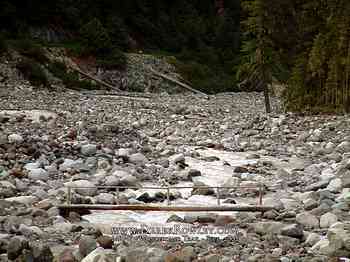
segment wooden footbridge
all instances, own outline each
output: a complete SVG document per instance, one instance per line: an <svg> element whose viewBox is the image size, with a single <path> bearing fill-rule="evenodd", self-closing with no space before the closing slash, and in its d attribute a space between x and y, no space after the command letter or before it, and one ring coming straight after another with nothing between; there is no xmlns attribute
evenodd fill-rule
<svg viewBox="0 0 350 262"><path fill-rule="evenodd" d="M275 208L271 206L263 206L263 192L264 188L262 184L258 186L250 186L220 187L196 186L188 187L190 186L158 187L141 187L119 186L82 187L68 186L67 189L67 200L66 204L60 205L58 207L62 215L67 216L72 211L82 214L89 214L91 210L110 210L121 211L125 210L134 211L162 211L185 212L230 212L234 211L249 212L266 212ZM175 205L171 205L171 191L181 189L211 189L216 191L217 205L205 205L197 206L183 205L179 206ZM161 190L166 191L166 204L158 204L160 205L148 204L133 205L131 204L120 204L120 192L126 189L138 189ZM77 189L90 189L92 188L96 189L113 190L116 192L116 204L72 204L72 193ZM254 192L258 192L256 205L221 204L221 200L222 192L229 190L254 190Z"/></svg>

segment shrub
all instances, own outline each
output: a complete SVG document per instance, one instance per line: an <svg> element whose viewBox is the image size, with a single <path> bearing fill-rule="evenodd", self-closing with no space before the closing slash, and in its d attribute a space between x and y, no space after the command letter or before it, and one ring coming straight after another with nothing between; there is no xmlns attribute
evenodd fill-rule
<svg viewBox="0 0 350 262"><path fill-rule="evenodd" d="M127 59L124 53L122 52L118 49L113 49L113 50L110 55L103 58L101 58L97 59L97 64L102 67L106 69L125 69L127 63Z"/></svg>
<svg viewBox="0 0 350 262"><path fill-rule="evenodd" d="M83 47L86 54L91 54L99 56L102 55L109 53L111 49L111 41L109 35L107 31L102 24L98 19L94 18L89 22L81 28L80 33L82 40Z"/></svg>
<svg viewBox="0 0 350 262"><path fill-rule="evenodd" d="M79 77L78 73L74 72L68 72L66 65L64 63L58 62L56 61L49 64L48 68L51 73L58 78L62 80L63 84L68 88L77 90L86 89L90 90L95 89L97 89L97 85L94 84L87 80L80 80Z"/></svg>
<svg viewBox="0 0 350 262"><path fill-rule="evenodd" d="M206 65L191 61L189 62L181 62L176 59L172 58L167 61L174 65L179 73L195 88L204 92L209 93L215 93L229 91L235 91L236 84L233 76L223 73L218 73L217 71Z"/></svg>
<svg viewBox="0 0 350 262"><path fill-rule="evenodd" d="M18 70L23 74L25 78L29 80L32 85L40 87L41 86L47 87L49 86L49 82L47 76L42 68L39 63L31 59L26 59L20 60L17 65Z"/></svg>
<svg viewBox="0 0 350 262"><path fill-rule="evenodd" d="M26 39L22 40L18 40L14 43L14 47L18 52L24 56L28 57L40 63L46 63L49 61L45 54L45 50L38 44L29 39Z"/></svg>

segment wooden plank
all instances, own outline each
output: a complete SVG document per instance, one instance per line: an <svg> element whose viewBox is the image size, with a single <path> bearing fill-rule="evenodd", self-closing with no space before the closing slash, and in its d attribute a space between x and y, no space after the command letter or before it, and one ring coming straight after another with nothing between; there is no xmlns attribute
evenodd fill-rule
<svg viewBox="0 0 350 262"><path fill-rule="evenodd" d="M65 212L76 211L74 212L93 210L113 210L120 211L124 210L135 211L167 211L190 212L230 212L234 211L249 212L265 212L276 208L270 206L242 205L213 206L173 206L139 205L100 205L74 204L71 205L59 205L58 207L61 211Z"/></svg>

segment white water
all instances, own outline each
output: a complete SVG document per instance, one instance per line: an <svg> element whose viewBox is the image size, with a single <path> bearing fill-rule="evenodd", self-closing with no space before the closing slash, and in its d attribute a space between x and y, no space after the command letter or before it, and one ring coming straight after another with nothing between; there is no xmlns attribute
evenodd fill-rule
<svg viewBox="0 0 350 262"><path fill-rule="evenodd" d="M189 166L189 168L200 170L202 174L202 176L194 178L198 181L204 182L206 185L215 186L220 186L232 177L233 169L238 166L257 163L258 159L248 160L246 158L248 153L225 152L212 149L208 149L204 150L198 150L202 157L214 156L219 157L220 161L209 162L187 157L186 162ZM112 211L108 212L102 211L100 212L95 212L92 214L84 216L85 219L94 224L100 227L100 229L108 233L113 225L132 223L161 224L165 224L168 218L173 214L183 217L187 213L183 212L156 212ZM217 200L215 196L191 195L191 189L179 189L179 190L183 198L172 201L171 205L213 206L217 205ZM160 190L140 189L141 190L135 191L136 195L146 192L152 194ZM182 182L173 186L192 186L193 182ZM227 215L233 215L237 212L210 212L213 213L219 213ZM158 186L160 185L146 183L142 186ZM249 204L240 199L238 204ZM230 164L231 166L223 165L224 161ZM278 162L278 160L273 158L274 162ZM161 204L166 205L166 203Z"/></svg>

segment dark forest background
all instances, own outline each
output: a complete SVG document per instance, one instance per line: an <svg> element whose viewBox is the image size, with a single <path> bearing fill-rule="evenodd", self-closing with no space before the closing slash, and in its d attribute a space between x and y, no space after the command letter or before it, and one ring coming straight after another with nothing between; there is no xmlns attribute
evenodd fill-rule
<svg viewBox="0 0 350 262"><path fill-rule="evenodd" d="M284 94L288 108L294 110L303 110L308 109L330 111L350 111L350 2L346 0L165 0L98 0L61 0L53 1L31 0L1 0L0 5L0 28L1 38L0 49L16 41L33 38L33 32L52 32L46 39L42 37L39 44L65 46L79 55L93 55L99 58L103 65L123 67L124 61L122 52L133 52L141 50L145 53L174 56L173 62L185 78L196 88L211 93L226 91L261 91L262 82L283 84L286 88Z"/></svg>

